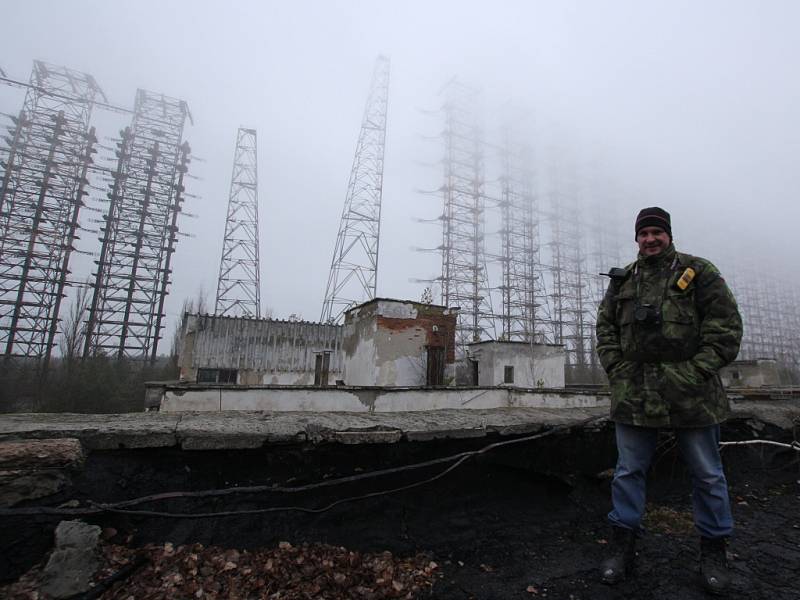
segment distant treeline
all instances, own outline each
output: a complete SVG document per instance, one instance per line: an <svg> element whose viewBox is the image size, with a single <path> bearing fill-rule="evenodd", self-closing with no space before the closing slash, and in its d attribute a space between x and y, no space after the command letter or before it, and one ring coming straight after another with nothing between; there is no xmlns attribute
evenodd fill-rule
<svg viewBox="0 0 800 600"><path fill-rule="evenodd" d="M26 361L18 359L5 360L0 356L0 412L44 412L111 413L139 412L143 411L145 390L143 382L155 380L171 380L177 378L177 362L174 356L162 356L153 363L124 359L119 360L101 356L83 359L54 358L45 373L37 361Z"/></svg>

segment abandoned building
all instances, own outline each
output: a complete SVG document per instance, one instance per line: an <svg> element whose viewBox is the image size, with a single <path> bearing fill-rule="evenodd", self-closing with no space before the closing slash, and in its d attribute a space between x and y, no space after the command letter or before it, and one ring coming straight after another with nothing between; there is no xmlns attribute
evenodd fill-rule
<svg viewBox="0 0 800 600"><path fill-rule="evenodd" d="M356 386L406 387L453 384L454 380L456 311L440 306L388 299L373 299L346 312L343 325L323 323L186 314L181 335L179 361L181 381L202 384L317 386L323 387L337 383Z"/></svg>
<svg viewBox="0 0 800 600"><path fill-rule="evenodd" d="M343 325L320 323L186 314L182 330L179 359L181 381L202 384L317 386L336 385L388 387L407 387L461 385L485 386L510 385L522 388L564 388L565 352L562 345L488 340L467 345L466 355L459 358L465 375L457 380L455 337L457 310L441 306L408 301L377 298L346 311Z"/></svg>
<svg viewBox="0 0 800 600"><path fill-rule="evenodd" d="M375 299L350 309L345 313L343 354L344 368L344 384L353 386L407 387L453 385L455 376L455 336L457 311L443 306L387 299Z"/></svg>
<svg viewBox="0 0 800 600"><path fill-rule="evenodd" d="M751 360L737 360L720 370L720 376L725 387L744 388L759 388L777 386L782 385L777 360L763 358Z"/></svg>
<svg viewBox="0 0 800 600"><path fill-rule="evenodd" d="M563 388L565 384L565 350L562 345L533 343L517 341L496 341L490 340L469 344L469 357L475 373L475 385L490 386L509 385L522 388Z"/></svg>
<svg viewBox="0 0 800 600"><path fill-rule="evenodd" d="M317 376L316 385L333 384L342 373L341 352L344 328L340 325L295 321L186 314L184 318L179 349L180 380L195 383L219 383L249 385L313 385Z"/></svg>
<svg viewBox="0 0 800 600"><path fill-rule="evenodd" d="M185 315L179 354L180 384L154 383L148 387L146 408L170 411L195 410L270 410L349 411L424 410L459 407L484 408L503 406L594 406L605 401L594 394L565 394L565 351L562 345L491 341L469 344L461 357L456 350L457 309L411 301L377 298L347 310L342 325L203 315ZM482 389L466 396L459 390L478 387Z"/></svg>

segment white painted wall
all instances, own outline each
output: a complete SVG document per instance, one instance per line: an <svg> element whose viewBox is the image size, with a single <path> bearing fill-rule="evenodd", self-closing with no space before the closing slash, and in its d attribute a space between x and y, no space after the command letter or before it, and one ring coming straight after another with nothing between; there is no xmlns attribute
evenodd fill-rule
<svg viewBox="0 0 800 600"><path fill-rule="evenodd" d="M370 386L377 385L377 349L375 339L377 328L377 319L364 317L353 311L353 321L346 323L344 333L345 343L343 347L344 351L343 379L347 385L360 386Z"/></svg>
<svg viewBox="0 0 800 600"><path fill-rule="evenodd" d="M253 388L225 387L214 388L169 386L164 389L160 407L161 412L215 411L226 410L259 411L350 412L388 412L427 411L445 409L485 409L505 407L568 408L606 406L610 403L607 395L550 390L529 390L506 388L389 389L315 388L296 389L276 387Z"/></svg>
<svg viewBox="0 0 800 600"><path fill-rule="evenodd" d="M736 387L746 387L753 388L775 386L780 386L780 375L778 371L777 364L774 359L756 359L758 360L736 361L720 370L720 374L722 381L725 386ZM735 373L738 377L733 377Z"/></svg>
<svg viewBox="0 0 800 600"><path fill-rule="evenodd" d="M353 309L347 313L344 334L344 382L349 386L412 387L425 386L427 361L427 334L425 328L414 323L420 316L413 302L381 299ZM378 325L378 317L408 321L408 327L398 328L382 327ZM445 377L452 377L453 366L445 365Z"/></svg>
<svg viewBox="0 0 800 600"><path fill-rule="evenodd" d="M506 385L519 388L563 388L565 384L565 352L563 346L532 344L517 342L484 342L468 346L470 357L478 361L479 386L495 386ZM514 366L514 383L504 385L504 372L506 366Z"/></svg>

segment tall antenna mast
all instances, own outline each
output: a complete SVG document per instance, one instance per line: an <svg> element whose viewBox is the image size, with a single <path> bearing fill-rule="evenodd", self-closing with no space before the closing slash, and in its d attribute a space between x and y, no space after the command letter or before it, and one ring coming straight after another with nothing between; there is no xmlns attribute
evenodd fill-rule
<svg viewBox="0 0 800 600"><path fill-rule="evenodd" d="M0 352L7 357L17 356L41 359L46 370L58 329L60 306L68 286L69 264L79 226L79 212L85 201L88 171L97 140L93 129L89 126L92 109L99 97L105 99L102 91L90 75L35 60L23 108L5 140L8 146L0 147L0 287Z"/></svg>
<svg viewBox="0 0 800 600"><path fill-rule="evenodd" d="M349 182L348 189L334 251L321 316L321 322L338 322L346 309L355 304L374 298L376 294L380 222L390 67L390 61L386 56L379 56L376 62L369 94L364 113Z"/></svg>
<svg viewBox="0 0 800 600"><path fill-rule="evenodd" d="M260 318L260 283L257 168L257 135L254 129L238 128L237 137L219 275L215 307L215 315L237 316Z"/></svg>
<svg viewBox="0 0 800 600"><path fill-rule="evenodd" d="M179 232L177 222L184 196L184 179L190 160L190 146L182 139L186 117L191 118L186 102L138 89L131 125L122 132L107 208L100 234L101 246L87 323L84 356L106 355L111 357L155 360L162 333L165 301L171 279L171 262Z"/></svg>
<svg viewBox="0 0 800 600"><path fill-rule="evenodd" d="M502 339L509 341L539 341L536 336L539 328L537 310L537 296L540 292L537 271L540 267L538 235L539 231L533 191L532 154L531 148L518 142L511 133L511 124L506 124L503 134L501 192L499 203L501 214L501 252L499 258L502 268L502 282L500 289L502 296Z"/></svg>
<svg viewBox="0 0 800 600"><path fill-rule="evenodd" d="M488 280L484 247L486 193L484 189L484 142L477 115L479 91L452 79L446 86L444 107L445 127L443 138L445 146L442 227L442 247L441 297L443 306L460 308L456 333L456 345L463 351L468 343L495 338L494 317Z"/></svg>

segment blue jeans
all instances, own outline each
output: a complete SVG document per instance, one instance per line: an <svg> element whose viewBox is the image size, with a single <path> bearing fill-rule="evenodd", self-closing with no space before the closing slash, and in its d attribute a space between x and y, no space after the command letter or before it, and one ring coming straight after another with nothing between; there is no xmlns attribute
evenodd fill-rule
<svg viewBox="0 0 800 600"><path fill-rule="evenodd" d="M720 433L719 424L705 427L675 429L678 445L691 474L693 511L695 527L702 536L712 538L728 536L732 533L733 527L727 484L718 448ZM612 498L613 508L607 517L612 525L635 530L639 529L645 508L646 484L646 475L656 448L659 429L618 424L616 426L616 439L618 459L612 485Z"/></svg>

